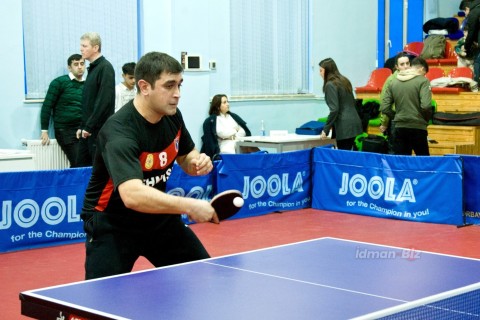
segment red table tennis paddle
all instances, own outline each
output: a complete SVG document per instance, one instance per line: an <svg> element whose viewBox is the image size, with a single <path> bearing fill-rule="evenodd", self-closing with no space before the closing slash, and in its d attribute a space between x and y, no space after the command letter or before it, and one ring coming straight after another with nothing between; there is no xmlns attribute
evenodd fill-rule
<svg viewBox="0 0 480 320"><path fill-rule="evenodd" d="M212 206L215 210L219 221L222 221L236 214L240 210L244 203L243 197L241 192L237 190L227 190L220 193L214 196L210 202Z"/></svg>

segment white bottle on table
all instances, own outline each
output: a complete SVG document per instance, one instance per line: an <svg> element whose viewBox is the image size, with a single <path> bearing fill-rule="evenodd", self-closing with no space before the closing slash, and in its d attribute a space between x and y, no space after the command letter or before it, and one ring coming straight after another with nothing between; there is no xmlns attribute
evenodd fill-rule
<svg viewBox="0 0 480 320"><path fill-rule="evenodd" d="M266 135L264 123L264 120L261 120L261 136L265 136Z"/></svg>

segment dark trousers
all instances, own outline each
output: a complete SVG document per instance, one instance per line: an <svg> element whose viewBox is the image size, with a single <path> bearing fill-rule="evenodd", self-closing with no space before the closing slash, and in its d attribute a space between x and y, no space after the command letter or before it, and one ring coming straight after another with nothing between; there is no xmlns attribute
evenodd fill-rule
<svg viewBox="0 0 480 320"><path fill-rule="evenodd" d="M397 155L412 155L412 150L418 156L430 156L429 151L428 140L427 138L428 134L427 130L416 129L406 128L395 128L394 139L394 153Z"/></svg>
<svg viewBox="0 0 480 320"><path fill-rule="evenodd" d="M119 213L93 212L95 213L83 214L85 232L87 233L86 244L85 279L91 279L130 272L139 256L143 256L156 267L160 267L175 264L209 258L209 254L192 230L182 222L180 215L160 215L140 214L131 215Z"/></svg>
<svg viewBox="0 0 480 320"><path fill-rule="evenodd" d="M480 80L480 53L476 53L474 60L473 66L474 70L474 76L473 80L479 82Z"/></svg>
<svg viewBox="0 0 480 320"><path fill-rule="evenodd" d="M337 138L336 143L337 149L346 150L356 150L356 148L354 148L355 137L346 139L338 140Z"/></svg>
<svg viewBox="0 0 480 320"><path fill-rule="evenodd" d="M395 154L394 149L394 136L395 130L393 121L389 121L389 124L386 131L384 133L385 136L387 136L387 140L388 152L390 154Z"/></svg>
<svg viewBox="0 0 480 320"><path fill-rule="evenodd" d="M92 135L85 139L81 137L78 146L77 158L76 165L79 167L85 167L92 166L95 154L96 148L96 134L92 134Z"/></svg>
<svg viewBox="0 0 480 320"><path fill-rule="evenodd" d="M70 162L70 167L76 167L77 160L78 146L79 141L76 137L77 126L74 128L69 128L55 129L55 137L58 143Z"/></svg>

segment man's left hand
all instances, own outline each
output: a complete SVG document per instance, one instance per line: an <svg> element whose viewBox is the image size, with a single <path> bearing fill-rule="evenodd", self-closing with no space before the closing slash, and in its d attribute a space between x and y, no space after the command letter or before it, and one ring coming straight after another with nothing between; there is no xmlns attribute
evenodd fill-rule
<svg viewBox="0 0 480 320"><path fill-rule="evenodd" d="M189 165L189 172L190 172L196 175L205 175L211 172L213 168L213 164L209 156L208 157L205 153L201 153L197 158L191 160L191 161Z"/></svg>

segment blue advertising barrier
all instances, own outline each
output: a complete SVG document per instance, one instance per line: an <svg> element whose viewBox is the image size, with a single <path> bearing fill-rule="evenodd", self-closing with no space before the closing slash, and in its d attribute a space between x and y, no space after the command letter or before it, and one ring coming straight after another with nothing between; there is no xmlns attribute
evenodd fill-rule
<svg viewBox="0 0 480 320"><path fill-rule="evenodd" d="M428 222L459 225L463 224L463 199L462 180L463 170L461 158L457 156L447 157L409 157L316 148L313 154L313 167L314 175L312 208L387 218L393 218L411 221Z"/></svg>
<svg viewBox="0 0 480 320"><path fill-rule="evenodd" d="M2 213L0 217L0 252L4 252L84 241L85 235L80 217L84 194L91 172L91 167L86 168L46 171L14 172L0 173L0 194L2 205Z"/></svg>
<svg viewBox="0 0 480 320"><path fill-rule="evenodd" d="M314 149L272 154L259 153L249 154L223 155L223 160L214 162L214 170L207 176L194 177L187 174L176 164L167 183L167 194L209 200L216 194L228 189L239 189L245 198L245 204L237 215L232 218L241 218L279 211L311 207L319 209L414 221L459 225L463 223L480 224L480 157L474 156L422 157L406 157L334 150L327 147L319 147ZM4 252L84 241L85 236L80 216L84 193L91 173L91 167L62 170L0 173L0 199L2 203L2 212L0 218L0 252ZM183 216L185 223L191 223Z"/></svg>
<svg viewBox="0 0 480 320"><path fill-rule="evenodd" d="M480 224L480 157L478 156L460 155L463 161L464 173L463 181L464 201L464 211L465 219L467 224Z"/></svg>
<svg viewBox="0 0 480 320"><path fill-rule="evenodd" d="M255 216L276 211L291 210L311 207L311 149L271 154L261 153L222 155L222 161L218 164L217 177L217 183L218 193L230 189L236 189L242 192L245 202L241 209L233 218L241 218Z"/></svg>
<svg viewBox="0 0 480 320"><path fill-rule="evenodd" d="M209 175L201 176L191 176L185 173L177 163L175 163L166 185L166 193L177 196L179 196L200 199L210 201L214 194L213 186L214 187L216 172L219 161L214 161L214 168ZM187 214L183 214L182 217L183 221L188 224L193 222L188 219Z"/></svg>

